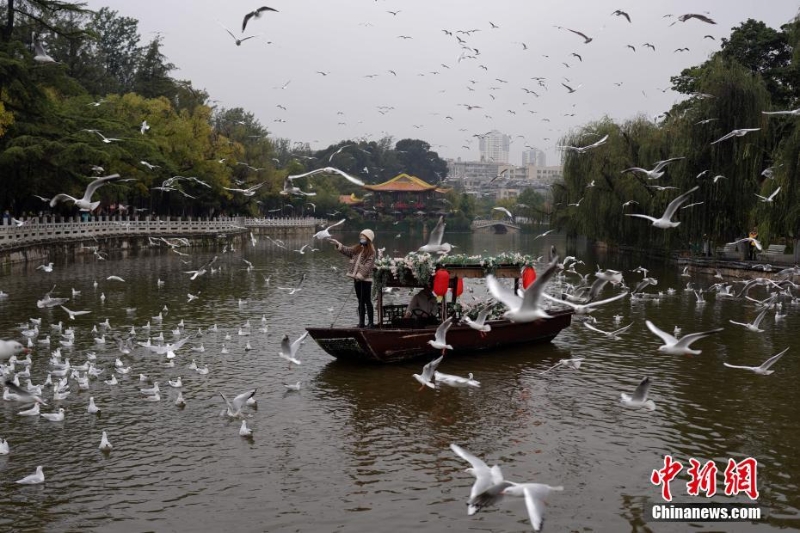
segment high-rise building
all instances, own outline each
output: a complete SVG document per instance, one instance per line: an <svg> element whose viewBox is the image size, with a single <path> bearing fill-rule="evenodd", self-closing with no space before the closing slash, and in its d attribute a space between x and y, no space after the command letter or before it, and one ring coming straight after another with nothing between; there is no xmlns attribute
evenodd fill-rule
<svg viewBox="0 0 800 533"><path fill-rule="evenodd" d="M509 162L510 136L503 134L496 130L493 130L480 137L479 146L481 157L481 161L487 162L507 164Z"/></svg>
<svg viewBox="0 0 800 533"><path fill-rule="evenodd" d="M534 148L527 150L522 152L522 166L534 165L538 167L542 167L546 166L546 154L541 150Z"/></svg>

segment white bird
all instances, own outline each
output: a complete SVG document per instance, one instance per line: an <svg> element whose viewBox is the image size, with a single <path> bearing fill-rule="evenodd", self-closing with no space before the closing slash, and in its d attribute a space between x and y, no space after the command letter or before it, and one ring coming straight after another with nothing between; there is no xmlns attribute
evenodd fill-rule
<svg viewBox="0 0 800 533"><path fill-rule="evenodd" d="M176 380L169 380L168 383L171 387L176 388L182 388L182 383L180 375Z"/></svg>
<svg viewBox="0 0 800 533"><path fill-rule="evenodd" d="M242 416L241 410L245 405L248 399L254 395L257 389L252 389L236 396L233 401L229 401L226 396L221 392L220 395L226 403L227 409L222 411L221 415L226 415L233 418Z"/></svg>
<svg viewBox="0 0 800 533"><path fill-rule="evenodd" d="M713 145L725 140L735 137L742 137L748 133L761 130L759 128L752 128L748 129L736 129L725 135L719 139L709 144Z"/></svg>
<svg viewBox="0 0 800 533"><path fill-rule="evenodd" d="M504 313L503 317L514 322L529 322L539 319L552 317L539 305L545 288L558 269L558 259L557 255L548 266L524 292L522 297L516 295L513 291L502 286L493 275L487 275L486 280L487 288L494 298L507 306L509 310Z"/></svg>
<svg viewBox="0 0 800 533"><path fill-rule="evenodd" d="M774 371L768 369L776 362L789 350L788 346L787 348L763 362L760 366L756 367L733 365L723 362L724 366L731 368L748 370L761 375L771 375Z"/></svg>
<svg viewBox="0 0 800 533"><path fill-rule="evenodd" d="M773 112L762 111L762 114L767 115L791 115L796 116L800 115L800 108L793 110L771 111Z"/></svg>
<svg viewBox="0 0 800 533"><path fill-rule="evenodd" d="M413 374L413 377L421 384L420 391L426 386L430 388L435 388L433 381L432 383L436 369L443 359L443 355L438 358L433 360L425 365L424 366L421 375L417 374Z"/></svg>
<svg viewBox="0 0 800 533"><path fill-rule="evenodd" d="M646 320L646 324L649 330L661 338L665 345L659 346L658 350L665 353L673 355L696 355L702 353L701 350L691 350L690 345L696 341L715 333L723 331L723 328L719 328L705 332L701 332L688 334L678 339L668 333L661 330L649 320Z"/></svg>
<svg viewBox="0 0 800 533"><path fill-rule="evenodd" d="M101 441L99 446L98 448L102 451L106 451L104 452L110 451L113 447L108 439L106 431L102 431Z"/></svg>
<svg viewBox="0 0 800 533"><path fill-rule="evenodd" d="M12 380L6 380L5 385L12 394L16 395L14 400L24 404L36 403L37 406L41 405L48 406L42 399L40 395L33 394L30 392L21 388ZM54 376L55 372L53 372Z"/></svg>
<svg viewBox="0 0 800 533"><path fill-rule="evenodd" d="M284 385L288 392L289 391L294 391L296 392L301 390L301 383L302 382L298 381L296 383L292 384L286 384Z"/></svg>
<svg viewBox="0 0 800 533"><path fill-rule="evenodd" d="M503 207L493 207L492 210L494 210L499 211L503 213L508 217L512 219L515 217L513 215L507 208Z"/></svg>
<svg viewBox="0 0 800 533"><path fill-rule="evenodd" d="M606 143L608 139L609 135L606 135L596 142L587 146L582 147L564 146L557 146L557 148L561 148L567 150L571 150L575 151L580 154L582 154L592 149L600 146Z"/></svg>
<svg viewBox="0 0 800 533"><path fill-rule="evenodd" d="M158 382L154 382L154 383L153 387L149 388L140 389L140 392L145 395L155 395L160 393L160 390Z"/></svg>
<svg viewBox="0 0 800 533"><path fill-rule="evenodd" d="M653 169L649 170L638 167L632 167L621 171L621 173L638 172L643 173L647 178L652 180L660 178L664 173L662 170L669 164L675 161L684 159L684 157L677 157L675 158L671 158L666 160L658 161Z"/></svg>
<svg viewBox="0 0 800 533"><path fill-rule="evenodd" d="M80 211L94 211L99 205L101 201L92 202L91 199L96 190L100 187L111 181L118 179L120 177L119 173L107 176L97 178L88 184L83 197L79 199L63 193L54 196L50 202L50 206L53 207L60 201L72 201L78 207Z"/></svg>
<svg viewBox="0 0 800 533"><path fill-rule="evenodd" d="M15 482L18 484L40 484L44 482L45 478L42 466L37 466L35 473L31 475L25 477Z"/></svg>
<svg viewBox="0 0 800 533"><path fill-rule="evenodd" d="M630 293L624 292L607 299L598 301L594 301L586 304L579 304L571 302L568 300L564 300L552 296L548 294L543 294L544 297L552 301L572 307L575 314L581 315L593 312L596 307L624 298Z"/></svg>
<svg viewBox="0 0 800 533"><path fill-rule="evenodd" d="M495 503L505 496L523 497L531 524L535 532L540 532L544 518L545 500L552 491L563 491L563 487L536 483L516 483L508 481L503 481L486 490L475 499L474 506L476 510Z"/></svg>
<svg viewBox="0 0 800 533"><path fill-rule="evenodd" d="M112 374L111 379L104 382L105 384L113 386L118 384L118 382L115 375Z"/></svg>
<svg viewBox="0 0 800 533"><path fill-rule="evenodd" d="M37 270L41 269L42 270L47 273L52 273L53 271L53 267L54 263L50 262L50 263L36 267Z"/></svg>
<svg viewBox="0 0 800 533"><path fill-rule="evenodd" d="M331 229L344 223L347 219L343 219L331 225L314 234L313 238L320 240L331 239L333 235L329 234Z"/></svg>
<svg viewBox="0 0 800 533"><path fill-rule="evenodd" d="M485 322L492 308L492 305L487 305L480 309L476 318L473 322L468 316L464 315L462 320L471 328L476 330L484 334L491 331L491 326Z"/></svg>
<svg viewBox="0 0 800 533"><path fill-rule="evenodd" d="M65 418L65 412L64 408L59 408L57 412L53 413L41 413L40 416L45 419L54 422L62 422Z"/></svg>
<svg viewBox="0 0 800 533"><path fill-rule="evenodd" d="M468 515L473 515L480 509L474 506L476 498L492 487L498 485L504 481L502 473L499 466L495 465L490 468L484 461L454 443L450 443L450 447L453 452L461 458L470 463L470 467L465 471L475 477L475 481L471 488L468 503Z"/></svg>
<svg viewBox="0 0 800 533"><path fill-rule="evenodd" d="M632 396L622 392L620 402L626 407L633 408L645 408L650 411L656 410L655 403L651 400L647 399L648 394L651 383L649 377L645 377L639 384L635 390Z"/></svg>
<svg viewBox="0 0 800 533"><path fill-rule="evenodd" d="M40 408L38 403L37 402L34 406L29 409L21 411L20 410L17 414L21 416L39 416L40 412Z"/></svg>
<svg viewBox="0 0 800 533"><path fill-rule="evenodd" d="M626 216L633 217L643 218L651 221L653 226L657 228L664 229L673 228L678 226L681 222L673 222L671 219L677 210L688 198L688 196L700 187L696 186L672 200L669 204L661 218L656 219L656 218L641 214L626 214Z"/></svg>
<svg viewBox="0 0 800 533"><path fill-rule="evenodd" d="M182 395L182 392L179 391L178 395L175 401L175 405L179 407L183 407L187 404L186 403Z"/></svg>
<svg viewBox="0 0 800 533"><path fill-rule="evenodd" d="M632 327L633 323L629 324L629 325L610 332L603 331L593 326L587 322L583 323L589 330L595 331L604 335L612 340L619 340L619 335L625 332L631 327Z"/></svg>
<svg viewBox="0 0 800 533"><path fill-rule="evenodd" d="M755 194L760 200L763 203L773 203L774 198L778 194L781 189L780 185L769 197L765 197L758 194Z"/></svg>
<svg viewBox="0 0 800 533"><path fill-rule="evenodd" d="M44 46L38 38L34 40L34 50L35 54L33 58L36 61L42 63L52 63L56 62L52 57L48 55Z"/></svg>
<svg viewBox="0 0 800 533"><path fill-rule="evenodd" d="M143 120L140 126L140 132L143 136L150 128L150 126L147 121L148 120Z"/></svg>
<svg viewBox="0 0 800 533"><path fill-rule="evenodd" d="M155 402L159 402L161 398L159 393L157 393L153 395L149 395L144 397L144 401Z"/></svg>
<svg viewBox="0 0 800 533"><path fill-rule="evenodd" d="M453 350L452 346L446 343L446 335L453 322L453 317L450 317L441 323L437 328L434 339L427 342L435 349L441 349L443 356L446 349Z"/></svg>
<svg viewBox="0 0 800 533"><path fill-rule="evenodd" d="M16 341L12 341L0 340L0 361L6 360L13 356L15 356L27 350L22 344Z"/></svg>
<svg viewBox="0 0 800 533"><path fill-rule="evenodd" d="M10 452L10 447L7 441L7 440L0 438L0 455L8 455Z"/></svg>
<svg viewBox="0 0 800 533"><path fill-rule="evenodd" d="M68 309L62 305L63 306L60 306L64 311L68 313L70 320L74 320L76 316L80 316L91 313L91 311L73 311Z"/></svg>
<svg viewBox="0 0 800 533"><path fill-rule="evenodd" d="M96 414L100 412L100 410L96 405L93 397L90 397L88 406L87 411L90 414Z"/></svg>
<svg viewBox="0 0 800 533"><path fill-rule="evenodd" d="M452 247L449 243L442 243L445 227L444 216L440 216L437 224L431 232L429 238L429 243L419 248L418 251L432 253L437 253L444 254L449 253Z"/></svg>
<svg viewBox="0 0 800 533"><path fill-rule="evenodd" d="M246 426L246 421L242 419L242 424L239 430L239 435L243 437L252 437L252 430Z"/></svg>
<svg viewBox="0 0 800 533"><path fill-rule="evenodd" d="M731 320L728 321L733 324L742 326L749 330L753 332L759 333L765 331L759 328L760 324L766 315L770 308L766 306L753 321L752 323L746 323L738 322Z"/></svg>
<svg viewBox="0 0 800 533"><path fill-rule="evenodd" d="M107 280L111 281L115 281L124 282L126 281L122 278L118 276L114 275L107 277Z"/></svg>
<svg viewBox="0 0 800 533"><path fill-rule="evenodd" d="M478 389L481 383L473 379L473 374L469 373L467 378L460 376L442 373L437 371L434 374L434 379L436 383L446 385L457 388L473 387Z"/></svg>
<svg viewBox="0 0 800 533"><path fill-rule="evenodd" d="M302 342L308 336L308 332L306 332L293 342L290 343L289 336L285 334L281 342L281 351L279 354L280 357L288 361L290 363L289 367L293 363L300 366L301 362L296 357L296 355Z"/></svg>

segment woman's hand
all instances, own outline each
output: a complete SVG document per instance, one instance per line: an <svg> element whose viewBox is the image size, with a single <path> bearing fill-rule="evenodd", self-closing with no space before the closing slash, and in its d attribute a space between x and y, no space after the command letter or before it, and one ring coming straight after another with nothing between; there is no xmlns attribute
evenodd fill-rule
<svg viewBox="0 0 800 533"><path fill-rule="evenodd" d="M355 279L358 280L364 280L364 276L360 273L358 273L355 275Z"/></svg>
<svg viewBox="0 0 800 533"><path fill-rule="evenodd" d="M342 246L340 242L334 239L330 239L329 241L334 245L334 247L338 249L339 248Z"/></svg>

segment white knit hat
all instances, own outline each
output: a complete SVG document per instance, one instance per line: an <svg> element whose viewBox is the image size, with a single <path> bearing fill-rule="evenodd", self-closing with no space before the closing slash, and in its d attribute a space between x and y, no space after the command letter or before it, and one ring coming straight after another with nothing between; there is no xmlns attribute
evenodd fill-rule
<svg viewBox="0 0 800 533"><path fill-rule="evenodd" d="M371 242L375 241L374 240L374 233L373 231L369 229L365 229L359 234L364 236Z"/></svg>

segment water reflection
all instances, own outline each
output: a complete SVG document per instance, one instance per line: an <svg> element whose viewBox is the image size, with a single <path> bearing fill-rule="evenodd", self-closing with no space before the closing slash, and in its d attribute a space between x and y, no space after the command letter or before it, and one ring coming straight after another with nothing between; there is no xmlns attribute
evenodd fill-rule
<svg viewBox="0 0 800 533"><path fill-rule="evenodd" d="M150 249L97 261L59 264L51 275L35 270L35 265L7 267L0 278L0 287L10 298L0 301L0 338L20 337L16 325L30 317L43 319L42 331L57 339L49 325L62 321L76 327L76 347L64 352L78 365L94 350L107 379L118 353L114 344L95 346L91 327L107 319L122 337L134 326L139 340L145 340L144 324L151 319L150 335L168 338L182 318L193 336L200 327L205 333L179 352L175 368L140 348L124 359L134 370L114 387L93 380L89 392L74 392L62 404L68 413L64 423L22 419L9 401L0 405L0 435L11 442L12 454L0 458L0 528L7 530L356 531L372 530L530 530L522 501L467 517L464 504L472 480L447 446L454 441L503 469L509 479L563 484L566 491L552 496L547 511L547 530L644 531L685 531L685 524L648 522L647 511L659 494L648 478L668 452L686 465L690 456L723 464L728 458L757 457L762 504L771 514L762 524L693 524L692 529L736 531L791 527L797 517L800 460L793 447L800 431L793 408L799 397L794 382L800 363L790 352L769 378L722 367L722 361L753 365L788 346L796 347L797 307L778 323L769 315L759 335L727 324L752 316L752 305L741 300L718 300L708 294L700 305L675 266L659 267L641 258L598 253L553 234L533 241L531 236L452 235L447 239L465 254L516 250L543 256L551 246L585 260L579 272L593 272L596 265L625 271L626 280L639 278L628 270L648 264L663 298L617 302L595 313L599 329L615 329L614 315L635 326L618 341L608 341L576 322L550 344L515 348L492 354L447 358L440 370L462 376L472 371L481 389L420 390L411 376L424 362L368 368L336 363L310 340L300 348L301 367L290 368L277 356L281 335L299 336L306 325L328 325L341 309L338 325L356 323L356 304L341 256L323 245L321 252L297 254L304 241L287 242L287 251L263 241L228 255L212 249L193 252L189 258ZM677 325L686 333L724 326L724 333L700 340L701 356L672 357L657 352L660 341L643 326L646 317L668 331ZM238 423L218 416L223 405L218 393L234 394L257 386L258 408L247 410L253 441L238 437ZM629 411L619 406L619 392L631 392L645 374L652 378L656 412ZM81 291L67 306L93 312L72 322L59 308L39 310L34 303L55 285L56 295L71 296L71 287ZM139 372L161 381L164 398L159 404L141 401ZM377 235L377 243L404 252L418 247L420 238ZM49 349L36 346L32 371L34 384L45 381ZM221 271L190 281L186 273L219 253ZM37 464L45 465L46 484L19 488L12 482L32 472ZM560 369L543 376L539 373L567 357L585 357L581 370ZM178 392L163 385L181 375L186 408L172 405ZM106 457L96 449L104 429L116 448ZM293 295L277 288L294 286L302 273L308 274L302 289ZM99 417L85 413L90 394L103 411ZM205 377L187 369L192 359L211 370ZM283 383L302 381L301 392L287 394ZM686 501L683 472L672 488ZM701 288L713 283L711 276L690 279ZM126 283L107 282L109 275L120 275ZM255 264L249 272L241 257ZM163 325L152 322L163 311ZM201 297L188 303L187 292ZM192 352L202 342L206 352Z"/></svg>

